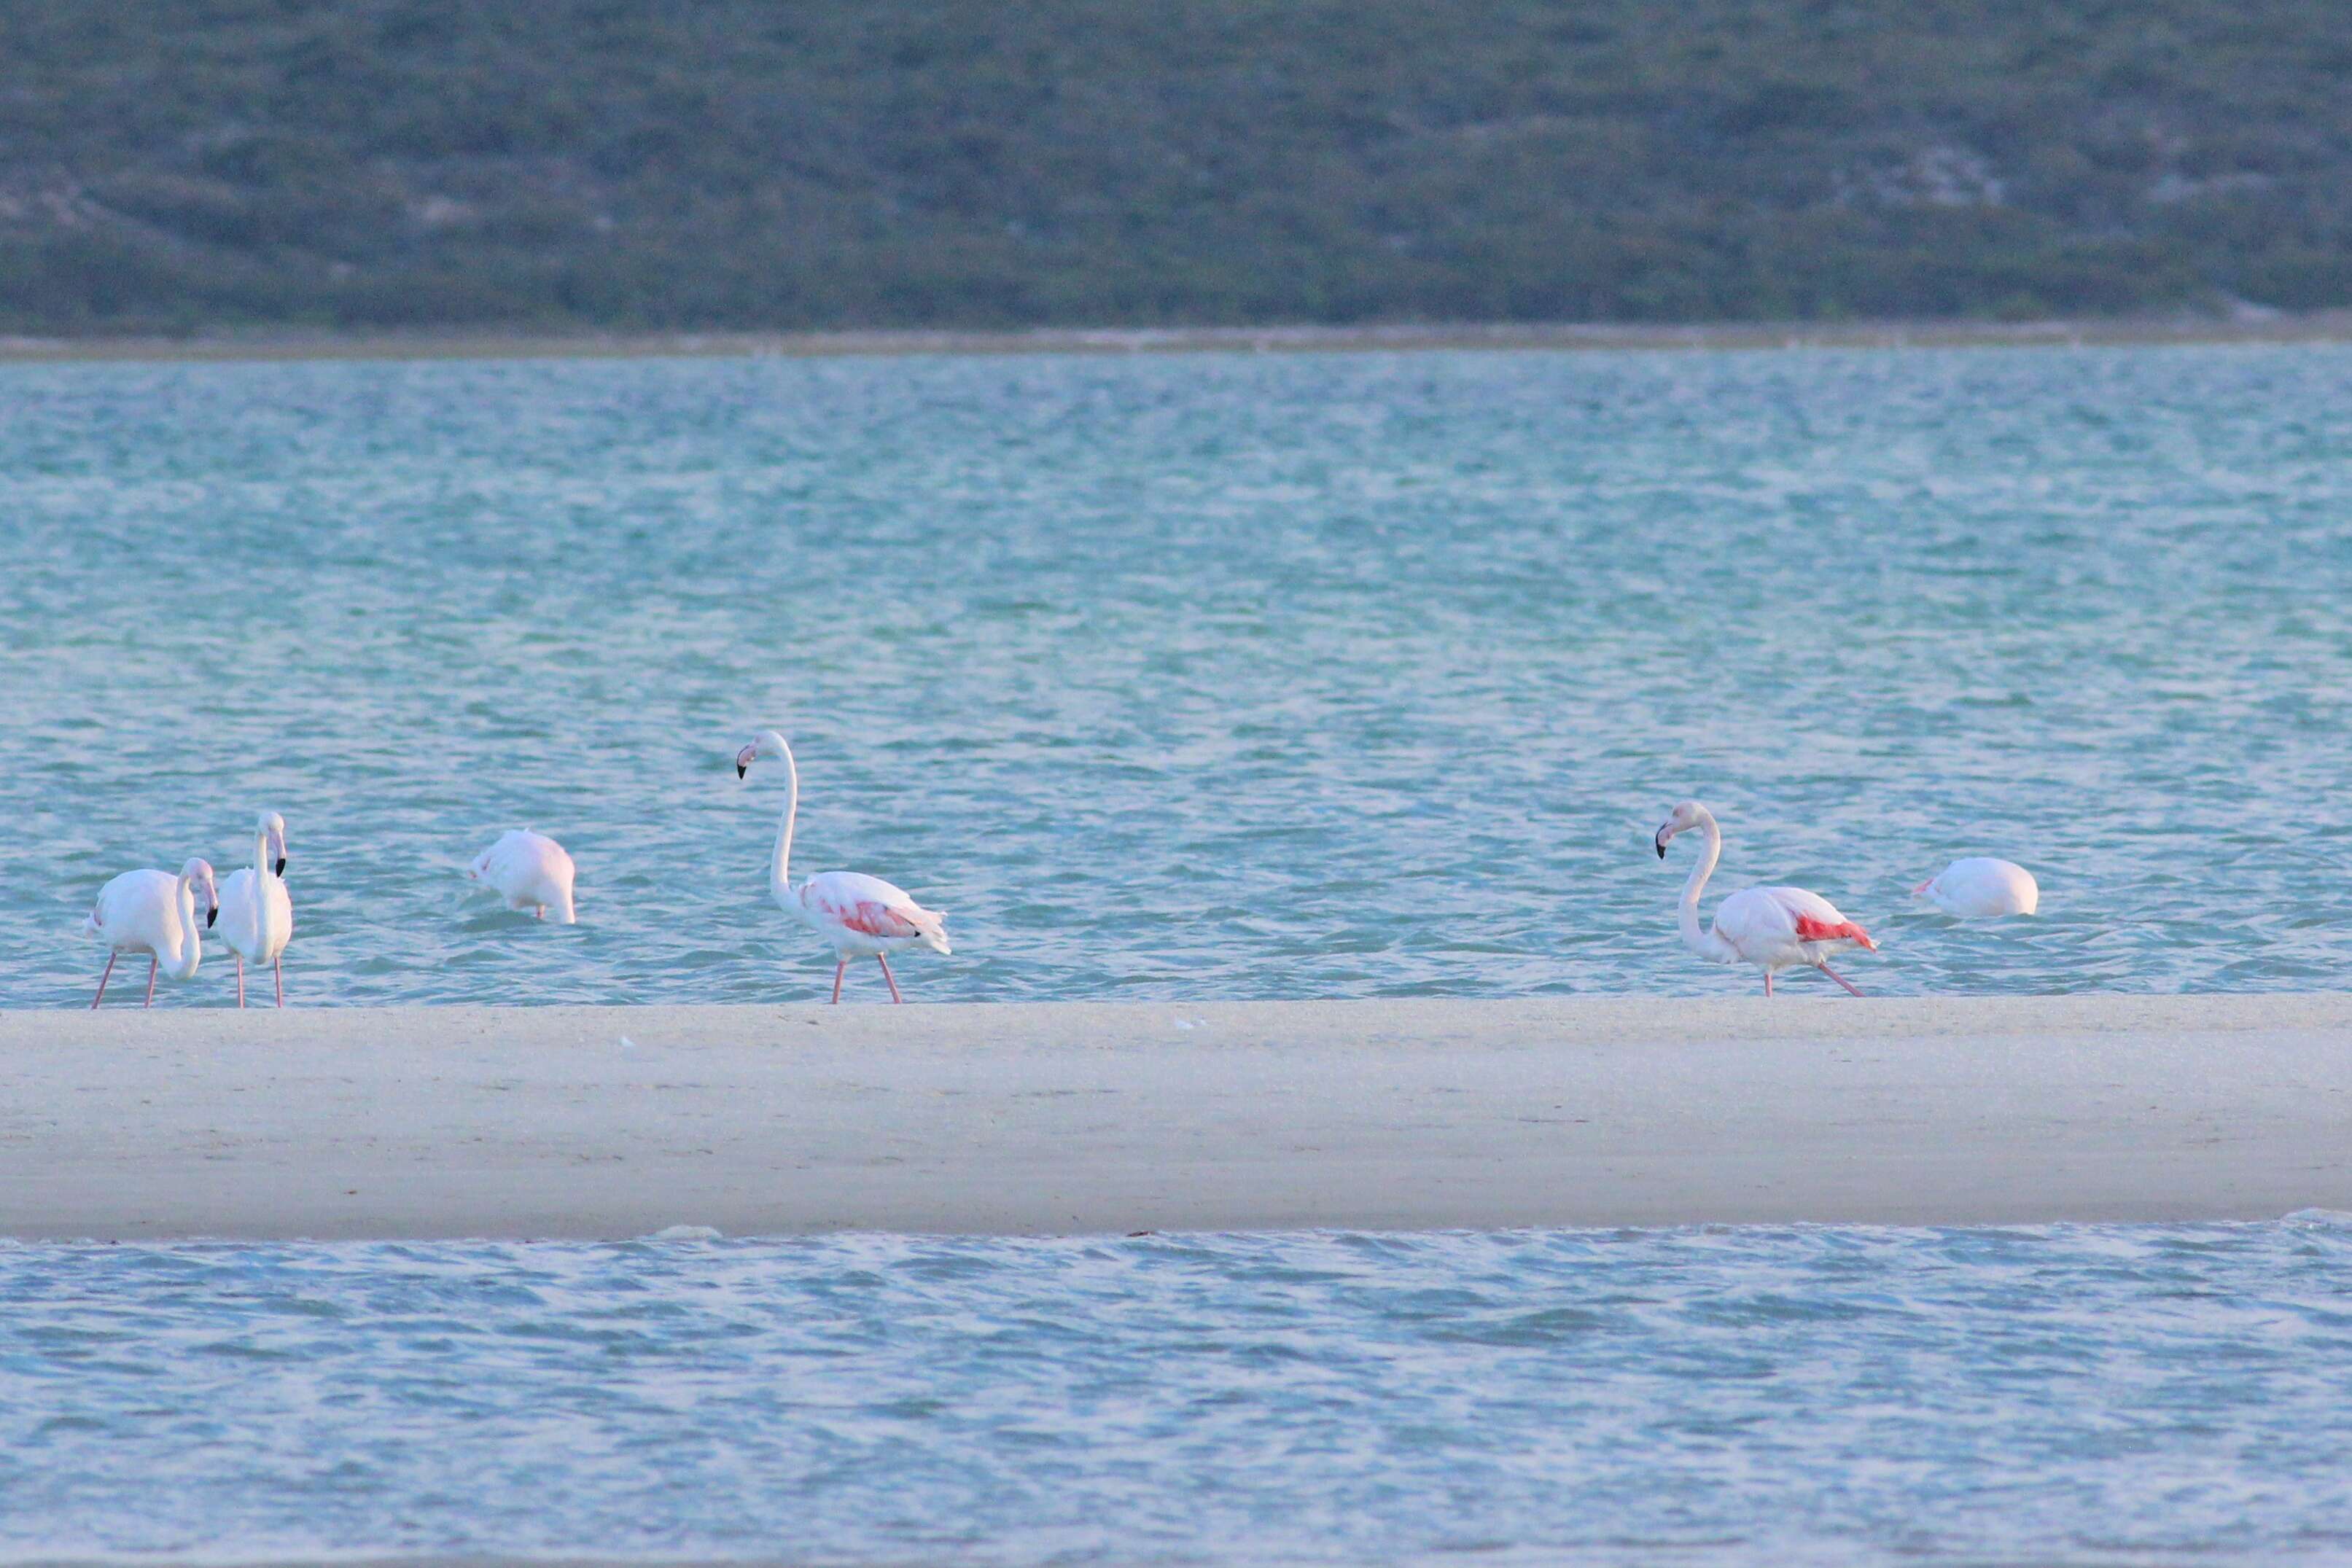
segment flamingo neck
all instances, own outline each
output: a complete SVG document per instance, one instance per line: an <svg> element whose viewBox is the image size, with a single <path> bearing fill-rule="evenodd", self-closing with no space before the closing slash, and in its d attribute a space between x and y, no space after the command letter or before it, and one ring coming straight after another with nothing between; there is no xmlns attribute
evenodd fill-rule
<svg viewBox="0 0 2352 1568"><path fill-rule="evenodd" d="M1678 914L1679 931L1686 946L1702 956L1719 962L1729 962L1733 956L1728 943L1710 930L1702 930L1697 909L1702 890L1719 862L1723 839L1718 826L1710 816L1700 823L1705 841L1703 851L1683 891Z"/></svg>
<svg viewBox="0 0 2352 1568"><path fill-rule="evenodd" d="M193 978L199 967L202 950L203 925L198 921L192 878L183 874L178 880L174 891L175 911L181 943L177 952L158 955L161 971L177 982Z"/></svg>
<svg viewBox="0 0 2352 1568"><path fill-rule="evenodd" d="M788 898L793 893L788 875L789 859L795 823L798 791L797 768L788 743L782 746L782 758L786 768L787 795L772 858L770 880L772 892L780 901Z"/></svg>

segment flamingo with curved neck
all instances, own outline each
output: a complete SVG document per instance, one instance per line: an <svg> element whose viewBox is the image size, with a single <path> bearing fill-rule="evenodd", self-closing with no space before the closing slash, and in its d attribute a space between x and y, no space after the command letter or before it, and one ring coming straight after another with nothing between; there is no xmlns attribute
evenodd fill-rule
<svg viewBox="0 0 2352 1568"><path fill-rule="evenodd" d="M100 1004L116 959L124 952L148 951L152 959L144 1005L152 1008L158 972L182 982L195 976L201 960L203 933L218 915L219 902L212 866L199 857L187 861L178 876L149 867L119 874L105 884L82 925L82 933L107 941L110 951L91 1009ZM205 918L197 920L200 894Z"/></svg>
<svg viewBox="0 0 2352 1568"><path fill-rule="evenodd" d="M909 894L891 883L857 872L818 873L794 887L789 874L799 790L797 766L789 745L778 731L765 730L737 751L735 762L740 780L761 758L781 759L786 768L787 793L769 867L770 894L782 909L813 929L835 948L837 959L831 1000L837 1005L850 957L874 956L881 967L894 1003L904 1001L887 963L887 954L919 945L945 955L951 950L944 928L945 915L923 908Z"/></svg>
<svg viewBox="0 0 2352 1568"><path fill-rule="evenodd" d="M1668 842L1681 832L1700 831L1705 845L1682 894L1677 925L1685 945L1711 962L1755 964L1763 969L1765 996L1774 995L1774 975L1780 969L1805 966L1817 968L1853 996L1864 994L1825 962L1829 956L1853 946L1876 951L1874 940L1825 899L1807 889L1785 886L1755 886L1729 894L1719 903L1711 927L1702 931L1697 910L1701 893L1720 861L1723 838L1712 812L1696 800L1677 805L1653 841L1660 860L1664 858Z"/></svg>

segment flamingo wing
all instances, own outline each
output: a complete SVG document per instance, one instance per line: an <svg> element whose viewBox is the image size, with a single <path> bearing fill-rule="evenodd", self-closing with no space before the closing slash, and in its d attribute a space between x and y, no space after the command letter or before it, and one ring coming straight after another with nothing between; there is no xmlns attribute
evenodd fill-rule
<svg viewBox="0 0 2352 1568"><path fill-rule="evenodd" d="M1800 950L1802 944L1847 941L1875 950L1875 944L1862 927L1849 920L1827 900L1807 889L1784 886L1764 886L1746 889L1727 896L1718 907L1714 923L1715 931L1731 944L1741 958L1748 962L1787 964L1811 961Z"/></svg>
<svg viewBox="0 0 2352 1568"><path fill-rule="evenodd" d="M921 934L918 921L925 913L908 893L885 880L862 873L835 872L814 875L803 885L803 897L808 910L819 919L866 936L887 938L912 938Z"/></svg>
<svg viewBox="0 0 2352 1568"><path fill-rule="evenodd" d="M1875 952L1875 943L1863 927L1846 917L1826 899L1807 889L1785 886L1755 889L1780 904L1787 913L1790 931L1797 941L1809 943L1843 941L1853 943Z"/></svg>

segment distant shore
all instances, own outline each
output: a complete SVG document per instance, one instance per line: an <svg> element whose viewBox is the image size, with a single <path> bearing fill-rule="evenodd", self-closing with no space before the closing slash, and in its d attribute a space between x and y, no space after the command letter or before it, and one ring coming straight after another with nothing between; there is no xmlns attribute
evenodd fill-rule
<svg viewBox="0 0 2352 1568"><path fill-rule="evenodd" d="M2307 1208L2352 1209L2352 996L2076 996L2053 998L1419 1000L1267 1003L315 1009L137 1009L0 1013L0 1234L23 1238L629 1238L683 1225L751 1236L846 1230L1019 1234L1339 1228L1379 1229L1803 1222L1948 1224L2263 1218Z"/></svg>
<svg viewBox="0 0 2352 1568"><path fill-rule="evenodd" d="M2296 343L2352 341L2352 309L2302 314L2105 319L2013 322L1959 320L1685 325L1543 324L1054 329L1021 330L866 330L815 332L541 333L494 329L382 333L227 332L187 337L51 338L0 336L0 363L105 361L252 361L687 357L808 357L1079 353L1349 352L1451 350L1719 350L1790 349Z"/></svg>

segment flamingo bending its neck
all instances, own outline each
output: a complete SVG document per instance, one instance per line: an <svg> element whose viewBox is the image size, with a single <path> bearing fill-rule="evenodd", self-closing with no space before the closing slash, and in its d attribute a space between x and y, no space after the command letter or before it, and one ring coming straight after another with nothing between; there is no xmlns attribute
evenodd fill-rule
<svg viewBox="0 0 2352 1568"><path fill-rule="evenodd" d="M1763 968L1765 995L1773 995L1773 977L1780 969L1801 966L1817 968L1855 997L1864 993L1827 966L1827 957L1853 946L1875 952L1875 944L1864 928L1847 919L1825 899L1809 890L1785 886L1753 886L1725 897L1718 905L1710 930L1702 933L1698 920L1699 894L1721 858L1722 833L1712 813L1696 801L1684 801L1657 831L1654 845L1663 861L1668 841L1682 831L1701 831L1706 846L1680 899L1679 929L1685 944L1702 956L1721 963L1748 962Z"/></svg>
<svg viewBox="0 0 2352 1568"><path fill-rule="evenodd" d="M880 965L895 1004L903 1001L887 960L887 953L919 945L944 955L950 951L942 914L923 908L906 892L887 881L860 873L829 872L812 875L796 887L789 882L788 868L798 797L798 771L788 744L777 731L763 731L738 751L735 760L740 780L754 761L763 758L782 759L786 768L787 796L771 862L770 885L772 897L784 912L812 927L835 949L837 962L831 1000L837 1005L849 958L872 955Z"/></svg>
<svg viewBox="0 0 2352 1568"><path fill-rule="evenodd" d="M221 929L236 962L238 1007L245 1005L245 966L247 961L273 968L277 1006L283 1008L282 954L292 935L293 918L289 894L281 877L287 863L284 820L278 812L263 811L257 820L255 856L252 867L233 872L220 888Z"/></svg>
<svg viewBox="0 0 2352 1568"><path fill-rule="evenodd" d="M1994 917L2034 915L2038 908L2038 883L2028 871L2013 862L1991 857L1969 857L1956 860L1935 877L1913 889L1914 895L1924 897L1947 915L1958 917Z"/></svg>
<svg viewBox="0 0 2352 1568"><path fill-rule="evenodd" d="M471 862L467 875L493 888L510 910L533 910L536 918L544 919L550 907L555 910L559 924L571 925L576 922L574 896L575 867L571 855L552 839L528 829L509 831Z"/></svg>
<svg viewBox="0 0 2352 1568"><path fill-rule="evenodd" d="M152 868L119 873L103 886L81 929L107 942L110 950L91 1009L99 1007L116 959L121 953L145 951L151 955L151 970L144 1006L152 1007L158 970L181 982L193 977L200 965L203 933L218 915L219 901L212 866L201 858L188 860L178 876ZM199 906L205 912L201 923L196 916Z"/></svg>

